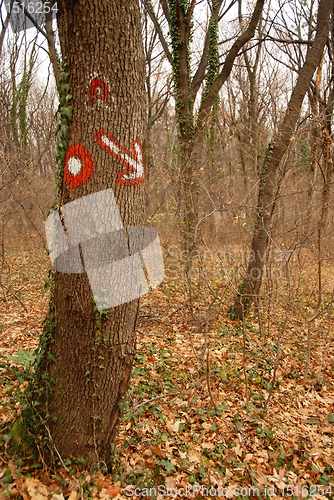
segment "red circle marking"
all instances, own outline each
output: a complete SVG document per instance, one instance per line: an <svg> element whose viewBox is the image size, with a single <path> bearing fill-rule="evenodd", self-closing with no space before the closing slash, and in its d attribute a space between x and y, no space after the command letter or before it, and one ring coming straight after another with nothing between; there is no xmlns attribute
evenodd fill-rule
<svg viewBox="0 0 334 500"><path fill-rule="evenodd" d="M66 184L70 185L71 189L74 190L74 188L83 184L91 177L94 169L94 162L88 150L79 144L77 143L73 143L66 152L64 170L64 175ZM74 157L77 158L82 162L82 168L80 172L75 175L71 174L68 168L68 164L69 160Z"/></svg>
<svg viewBox="0 0 334 500"><path fill-rule="evenodd" d="M94 104L96 100L108 101L109 97L109 91L107 83L103 81L98 78L94 78L91 82L90 91L89 103ZM97 91L99 88L101 91L98 95Z"/></svg>

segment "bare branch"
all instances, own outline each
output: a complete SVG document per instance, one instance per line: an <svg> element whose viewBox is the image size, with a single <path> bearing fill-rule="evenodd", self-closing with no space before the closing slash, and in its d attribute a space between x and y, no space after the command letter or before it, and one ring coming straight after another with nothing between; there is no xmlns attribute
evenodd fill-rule
<svg viewBox="0 0 334 500"><path fill-rule="evenodd" d="M223 18L226 14L234 5L237 1L238 0L232 0L228 6L225 10L219 17L218 22Z"/></svg>
<svg viewBox="0 0 334 500"><path fill-rule="evenodd" d="M167 2L167 0L161 0L160 4L161 2L162 9L168 23L169 25L170 21L170 17L169 6Z"/></svg>
<svg viewBox="0 0 334 500"><path fill-rule="evenodd" d="M263 41L268 40L280 43L287 44L307 45L311 46L313 42L310 40L294 39L296 40L291 39L289 40L281 38L277 38L273 37L268 34L264 36Z"/></svg>
<svg viewBox="0 0 334 500"><path fill-rule="evenodd" d="M222 86L230 75L234 62L241 48L253 37L261 15L262 13L265 0L257 0L257 2L250 22L245 32L240 35L231 48L227 56L222 70L212 85L207 95L200 106L197 128L202 128L202 126L205 121L214 101L218 94Z"/></svg>
<svg viewBox="0 0 334 500"><path fill-rule="evenodd" d="M154 12L150 7L148 0L142 0L145 8L153 23L155 28L157 31L159 38L161 44L164 50L166 56L171 65L172 63L173 65L173 59L171 54L169 50L167 42L163 34L162 29L158 20Z"/></svg>
<svg viewBox="0 0 334 500"><path fill-rule="evenodd" d="M12 10L14 0L11 0L9 11L4 22L2 20L2 15L1 18L2 28L0 38L0 57L1 57L4 40L5 34L8 27L9 22ZM1 9L2 7L2 1L1 3Z"/></svg>
<svg viewBox="0 0 334 500"><path fill-rule="evenodd" d="M206 34L204 46L201 59L196 72L193 78L192 83L191 92L191 96L194 100L199 89L204 79L207 65L207 58L209 43L209 33L207 32Z"/></svg>
<svg viewBox="0 0 334 500"><path fill-rule="evenodd" d="M150 399L142 403L131 408L130 409L126 414L130 413L130 412L135 410L152 402L163 398L176 396L180 394L180 392L173 392L175 393L171 393L158 396Z"/></svg>
<svg viewBox="0 0 334 500"><path fill-rule="evenodd" d="M27 313L28 313L28 310L24 304L21 300L11 289L1 282L0 281L0 286L6 289L20 304Z"/></svg>
<svg viewBox="0 0 334 500"><path fill-rule="evenodd" d="M197 0L192 0L192 2L189 9L188 14L188 24L190 30L190 23L193 13L196 1Z"/></svg>
<svg viewBox="0 0 334 500"><path fill-rule="evenodd" d="M59 57L55 45L55 39L54 32L52 28L52 11L50 10L46 15L46 24L45 26L47 39L48 43L49 55L53 70L56 82L56 86L58 87L61 77L61 75L58 62L59 62Z"/></svg>
<svg viewBox="0 0 334 500"><path fill-rule="evenodd" d="M207 66L207 58L209 46L209 32L207 31L201 59L196 72L193 78L191 86L191 90L190 94L193 100L194 100L199 89L204 79ZM219 12L222 4L223 0L219 0L216 5L216 7L212 10L211 19L218 21ZM230 7L234 4L236 0L232 0Z"/></svg>
<svg viewBox="0 0 334 500"><path fill-rule="evenodd" d="M38 31L42 34L43 34L46 39L48 39L48 35L47 34L38 24L35 20L30 14L24 6L18 2L20 7L23 11L26 16L33 24Z"/></svg>

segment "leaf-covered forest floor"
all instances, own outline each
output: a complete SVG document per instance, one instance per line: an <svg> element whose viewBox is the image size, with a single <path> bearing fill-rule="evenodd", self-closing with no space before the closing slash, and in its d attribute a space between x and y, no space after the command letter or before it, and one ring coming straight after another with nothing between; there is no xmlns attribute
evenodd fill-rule
<svg viewBox="0 0 334 500"><path fill-rule="evenodd" d="M22 462L21 457L9 455L11 438L10 427L21 411L16 395L24 390L26 383L20 374L30 363L33 351L37 345L48 303L48 294L41 298L50 258L42 253L18 253L5 256L9 266L3 270L2 281L8 289L0 289L0 387L1 394L0 499L74 500L78 498L115 499L144 497L150 494L152 498L175 498L176 491L185 498L238 498L246 499L269 498L334 498L334 336L329 314L323 316L311 329L311 357L308 379L303 381L307 341L307 327L302 315L303 301L291 305L288 316L286 302L280 301L289 294L284 287L260 322L255 310L243 324L227 318L227 309L233 299L230 288L216 289L217 299L208 312L210 300L206 281L195 281L191 301L181 281L168 279L141 301L137 353L118 438L115 444L112 474L80 472L68 459L50 471L39 461ZM267 409L265 407L270 392L277 349L277 335L282 332L276 381ZM207 332L207 349L203 353L203 341Z"/></svg>

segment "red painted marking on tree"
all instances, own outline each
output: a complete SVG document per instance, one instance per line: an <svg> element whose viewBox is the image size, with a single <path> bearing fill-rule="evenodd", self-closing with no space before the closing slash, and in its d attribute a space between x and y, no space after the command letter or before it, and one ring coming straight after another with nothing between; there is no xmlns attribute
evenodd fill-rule
<svg viewBox="0 0 334 500"><path fill-rule="evenodd" d="M102 80L96 77L92 79L90 87L90 93L89 102L90 104L94 104L97 100L105 101L106 103L109 99L109 91L108 84ZM100 89L100 92L98 92L98 89Z"/></svg>
<svg viewBox="0 0 334 500"><path fill-rule="evenodd" d="M143 183L145 180L145 168L143 160L143 153L142 146L139 139L137 137L131 144L132 152L128 151L125 147L121 146L117 140L102 129L101 129L96 132L95 137L96 142L104 149L127 167L125 169L117 173L116 179L116 183L121 186L128 185L137 185Z"/></svg>
<svg viewBox="0 0 334 500"><path fill-rule="evenodd" d="M94 162L88 150L79 144L77 143L73 143L66 152L64 170L64 175L66 184L70 185L71 189L74 190L74 188L83 184L91 177L94 169ZM81 170L76 173L75 172L79 162L81 162Z"/></svg>

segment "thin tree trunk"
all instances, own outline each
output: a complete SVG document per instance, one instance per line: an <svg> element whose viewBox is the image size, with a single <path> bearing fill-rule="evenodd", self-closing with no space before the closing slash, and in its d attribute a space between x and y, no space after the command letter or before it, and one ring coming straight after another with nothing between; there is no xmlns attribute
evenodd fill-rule
<svg viewBox="0 0 334 500"><path fill-rule="evenodd" d="M192 262L191 256L197 245L196 230L196 226L198 219L198 211L199 193L200 189L197 177L199 159L194 153L194 151L190 151L186 144L180 150L186 152L181 161L182 162L181 181L184 207L183 218L183 228L182 249L188 257L187 260L187 271L191 272Z"/></svg>
<svg viewBox="0 0 334 500"><path fill-rule="evenodd" d="M4 41L5 36L9 23L13 5L14 1L15 0L11 0L9 6L9 11L6 16L5 20L3 23L1 32L0 37L0 58L1 58Z"/></svg>
<svg viewBox="0 0 334 500"><path fill-rule="evenodd" d="M255 174L258 175L257 169L258 165L258 118L258 100L257 77L262 45L260 43L256 50L255 61L252 67L247 51L243 53L246 66L249 83L249 101L248 105L250 122L250 126L251 148L250 147L251 164ZM260 38L262 36L261 19L258 26L259 36ZM241 2L239 2L239 22L241 23L242 19L241 12Z"/></svg>
<svg viewBox="0 0 334 500"><path fill-rule="evenodd" d="M276 175L279 165L294 136L295 129L305 95L310 85L314 72L319 65L328 36L330 15L333 11L333 0L320 0L319 4L317 26L315 38L307 54L305 62L299 73L297 81L292 93L284 119L273 142L268 146L265 156L260 177L259 190L254 233L252 243L252 259L248 262L247 274L236 298L234 305L229 312L238 318L242 318L248 311L255 297L259 295L262 282L264 264L268 243L271 222L275 207Z"/></svg>
<svg viewBox="0 0 334 500"><path fill-rule="evenodd" d="M322 202L320 218L318 225L318 299L314 313L311 318L306 320L308 329L307 342L307 353L304 374L304 383L306 380L309 372L311 348L311 329L319 315L319 311L322 303L322 238L324 237L330 206L330 188L333 177L333 163L331 151L332 145L332 133L331 126L333 114L334 100L334 89L332 86L329 96L327 104L324 103L324 114L322 130L322 139L321 143L322 155L322 167L323 179ZM332 60L332 80L334 73L334 64Z"/></svg>
<svg viewBox="0 0 334 500"><path fill-rule="evenodd" d="M311 149L311 158L309 167L308 178L308 188L307 209L306 214L308 223L310 219L315 191L316 178L317 170L317 165L319 154L319 141L320 143L319 128L317 123L317 119L319 112L319 96L322 72L323 62L323 56L322 60L318 68L314 91L313 92L310 98L311 102L312 120L311 135L310 139Z"/></svg>
<svg viewBox="0 0 334 500"><path fill-rule="evenodd" d="M327 105L324 105L324 115L322 131L322 136L321 147L322 151L323 165L322 169L324 178L324 182L322 196L322 207L319 225L320 237L322 237L326 227L330 206L330 197L331 189L330 191L333 175L332 141L332 133L331 126L333 114L334 102L334 88L332 87L328 100ZM332 61L332 76L334 76L334 64Z"/></svg>
<svg viewBox="0 0 334 500"><path fill-rule="evenodd" d="M59 56L58 56L55 44L55 39L54 32L52 28L52 11L50 8L50 12L46 13L46 18L45 29L47 36L49 55L53 70L56 83L57 88L60 82L61 76L59 66Z"/></svg>
<svg viewBox="0 0 334 500"><path fill-rule="evenodd" d="M251 160L254 172L257 176L258 150L258 110L257 99L256 76L256 68L254 68L252 72L248 60L247 53L244 54L246 62L250 88L250 98L249 109L250 123L251 147L251 151L254 153Z"/></svg>

